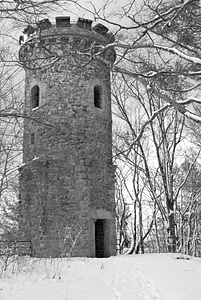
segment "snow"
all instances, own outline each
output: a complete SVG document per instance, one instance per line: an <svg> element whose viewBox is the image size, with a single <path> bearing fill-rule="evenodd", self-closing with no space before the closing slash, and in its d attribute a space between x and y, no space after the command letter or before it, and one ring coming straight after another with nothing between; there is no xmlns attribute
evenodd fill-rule
<svg viewBox="0 0 201 300"><path fill-rule="evenodd" d="M201 104L201 99L199 98L194 97L190 97L185 100L183 101L176 101L176 103L183 105L188 105L192 103L196 103Z"/></svg>
<svg viewBox="0 0 201 300"><path fill-rule="evenodd" d="M149 71L148 73L144 74L144 76L151 77L153 77L157 75L157 72L153 71Z"/></svg>
<svg viewBox="0 0 201 300"><path fill-rule="evenodd" d="M35 154L33 160L38 160L39 158L39 156L38 158Z"/></svg>
<svg viewBox="0 0 201 300"><path fill-rule="evenodd" d="M32 108L32 111L38 110L39 108L39 106Z"/></svg>
<svg viewBox="0 0 201 300"><path fill-rule="evenodd" d="M186 60L196 64L201 64L201 59L197 57L191 56L190 56L175 48L171 48L165 47L159 45L155 45L152 47L154 47L161 50L167 51L173 54L175 54L180 57Z"/></svg>
<svg viewBox="0 0 201 300"><path fill-rule="evenodd" d="M201 258L194 258L171 254L146 254L143 255L119 256L101 259L95 258L77 258L43 259L23 257L17 258L7 264L6 270L2 272L4 266L6 261L0 260L1 271L0 284L0 300L47 300L136 300L201 300Z"/></svg>
<svg viewBox="0 0 201 300"><path fill-rule="evenodd" d="M169 212L169 216L173 215L174 213L174 211L170 209Z"/></svg>
<svg viewBox="0 0 201 300"><path fill-rule="evenodd" d="M201 122L201 117L192 113L188 111L186 111L185 114L185 116L197 122Z"/></svg>

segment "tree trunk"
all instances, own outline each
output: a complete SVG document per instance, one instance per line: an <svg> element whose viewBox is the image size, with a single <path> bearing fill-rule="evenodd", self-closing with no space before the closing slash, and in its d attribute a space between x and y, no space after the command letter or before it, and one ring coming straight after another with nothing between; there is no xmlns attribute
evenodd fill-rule
<svg viewBox="0 0 201 300"><path fill-rule="evenodd" d="M160 253L161 251L160 242L158 234L158 228L156 218L154 222L155 228L155 234L156 242L157 252Z"/></svg>
<svg viewBox="0 0 201 300"><path fill-rule="evenodd" d="M173 211L174 210L170 210L168 218L169 223L168 232L168 251L171 252L175 253L176 251L176 241L177 243L176 230L175 215Z"/></svg>
<svg viewBox="0 0 201 300"><path fill-rule="evenodd" d="M143 227L142 212L142 204L140 199L139 204L139 238L140 240L139 244L140 248L139 251L141 248L141 253L144 254L144 248L143 233Z"/></svg>

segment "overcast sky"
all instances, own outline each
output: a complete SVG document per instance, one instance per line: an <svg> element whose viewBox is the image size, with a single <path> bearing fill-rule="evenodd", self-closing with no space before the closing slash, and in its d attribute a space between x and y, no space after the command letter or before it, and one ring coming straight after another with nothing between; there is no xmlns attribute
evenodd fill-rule
<svg viewBox="0 0 201 300"><path fill-rule="evenodd" d="M111 20L115 20L115 21L119 20L117 16L119 11L120 11L121 7L126 5L126 2L131 2L128 0L90 0L92 1L86 0L81 0L80 2L83 7L87 9L85 10L77 7L71 4L70 5L68 4L65 10L61 10L60 12L57 11L52 17L58 16L58 14L66 15L70 16L72 20L77 20L78 17L81 17L93 20L94 19L93 14L89 11L93 12L94 8L93 9L93 4L97 11L99 10L103 11L102 10L105 5L106 9L105 12L107 17Z"/></svg>

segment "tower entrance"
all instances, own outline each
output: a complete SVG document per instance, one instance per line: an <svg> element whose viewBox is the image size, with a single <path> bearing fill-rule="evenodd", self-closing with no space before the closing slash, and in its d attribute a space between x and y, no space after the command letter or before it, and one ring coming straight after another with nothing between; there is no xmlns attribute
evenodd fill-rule
<svg viewBox="0 0 201 300"><path fill-rule="evenodd" d="M104 241L105 239L104 220L102 219L97 219L95 223L95 255L97 258L101 258L105 256L105 250L104 252L105 245Z"/></svg>

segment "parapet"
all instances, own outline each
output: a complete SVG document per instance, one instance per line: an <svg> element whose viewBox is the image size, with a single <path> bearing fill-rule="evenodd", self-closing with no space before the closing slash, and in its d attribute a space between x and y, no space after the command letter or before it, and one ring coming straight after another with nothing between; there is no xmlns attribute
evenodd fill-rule
<svg viewBox="0 0 201 300"><path fill-rule="evenodd" d="M115 38L113 34L109 31L107 27L100 23L93 26L91 20L82 18L78 18L76 23L71 21L69 16L59 16L54 19L56 19L56 23L52 24L49 19L44 19L38 22L35 27L28 25L23 32L23 36L20 37L20 41L21 47L19 53L20 57L20 61L24 62L28 62L31 56L36 55L36 53L43 52L44 55L44 49L48 50L50 54L51 51L62 52L69 51L70 48L81 52L86 53L88 48L92 53L101 52L101 47L114 42ZM109 47L102 56L106 62L114 63L116 57L115 50L111 47Z"/></svg>
<svg viewBox="0 0 201 300"><path fill-rule="evenodd" d="M55 18L56 20L56 28L67 28L71 27L75 25L79 28L80 28L91 31L91 30L109 39L109 42L111 42L111 33L108 34L108 28L102 24L99 23L97 24L92 28L92 20L87 19L83 18L78 18L77 22L75 23L71 23L70 21L70 17L68 16L60 16ZM37 25L36 32L39 28L39 30L43 30L51 28L53 26L49 19L42 19ZM115 40L113 36L113 41Z"/></svg>

